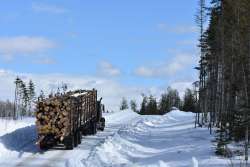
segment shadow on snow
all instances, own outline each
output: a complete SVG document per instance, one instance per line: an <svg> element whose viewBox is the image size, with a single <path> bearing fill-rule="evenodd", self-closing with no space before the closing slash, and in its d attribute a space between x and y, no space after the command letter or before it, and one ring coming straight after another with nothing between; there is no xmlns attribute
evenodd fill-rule
<svg viewBox="0 0 250 167"><path fill-rule="evenodd" d="M0 141L4 146L7 149L11 151L14 151L19 152L19 157L21 157L23 153L27 152L30 153L42 153L35 143L37 138L36 126L34 125L30 126L18 129L10 133L4 135L0 137Z"/></svg>

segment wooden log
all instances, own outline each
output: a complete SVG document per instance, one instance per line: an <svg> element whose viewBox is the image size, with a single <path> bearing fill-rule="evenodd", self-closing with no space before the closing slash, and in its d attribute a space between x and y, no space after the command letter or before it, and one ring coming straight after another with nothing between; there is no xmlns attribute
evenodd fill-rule
<svg viewBox="0 0 250 167"><path fill-rule="evenodd" d="M40 136L48 134L53 134L55 138L62 140L63 140L65 136L69 135L72 128L71 127L71 118L77 118L77 114L73 112L76 111L77 106L81 111L86 111L86 106L88 106L87 110L91 110L90 109L94 111L95 107L95 103L94 100L92 100L94 96L93 91L84 91L80 90L78 91L79 95L75 95L76 92L70 92L63 95L54 96L43 100L37 103L36 114L35 114L37 119L36 122L38 134L40 134ZM86 101L86 97L91 100Z"/></svg>

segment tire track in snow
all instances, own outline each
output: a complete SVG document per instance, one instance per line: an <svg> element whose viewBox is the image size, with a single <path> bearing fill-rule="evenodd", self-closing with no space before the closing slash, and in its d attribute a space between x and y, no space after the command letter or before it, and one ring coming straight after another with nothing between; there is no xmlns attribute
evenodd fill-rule
<svg viewBox="0 0 250 167"><path fill-rule="evenodd" d="M95 136L87 136L83 137L82 142L82 144L78 145L78 147L73 150L54 150L53 148L45 152L41 152L37 154L29 156L21 160L22 161L17 164L13 166L20 167L35 167L33 166L39 167L43 167L66 166L66 167L70 166L74 166L71 162L71 157L73 161L73 157L67 155L76 155L78 152L78 157L80 153L80 157L85 156L87 152L89 157L92 155L94 151L97 146L102 144L108 137L114 135L115 133L114 131L120 127L118 125L115 129L113 128L110 130L109 126L104 132L97 132L100 133ZM77 159L83 162L81 157L81 159ZM93 140L97 141L98 142L93 142ZM87 147L87 149L83 149Z"/></svg>
<svg viewBox="0 0 250 167"><path fill-rule="evenodd" d="M91 158L95 156L97 152L97 148L102 145L104 144L107 139L111 138L118 133L119 133L120 130L125 128L129 124L132 122L137 122L135 123L139 122L140 119L137 119L140 117L135 117L137 118L134 118L130 120L125 123L119 124L120 125L115 124L113 125L109 125L111 126L106 128L110 128L114 130L110 131L112 132L110 135L106 136L106 138L99 143L94 147L92 149L90 153L87 158L85 158L81 160L83 165L85 166L83 167L88 167L89 160L91 160Z"/></svg>
<svg viewBox="0 0 250 167"><path fill-rule="evenodd" d="M122 128L131 122L135 121L139 117L135 117L128 120L125 121L127 122L122 121L114 123L111 122L105 129L103 132L98 132L96 135L92 136L84 136L82 140L82 144L78 145L79 146L73 149L75 150L59 150L51 149L47 151L29 155L20 159L19 161L15 162L10 162L2 165L4 166L27 167L61 167L66 166L64 167L79 166L86 166L85 162L93 156L96 152L96 148L104 143L106 139L113 136ZM23 147L28 147L31 145L28 143Z"/></svg>

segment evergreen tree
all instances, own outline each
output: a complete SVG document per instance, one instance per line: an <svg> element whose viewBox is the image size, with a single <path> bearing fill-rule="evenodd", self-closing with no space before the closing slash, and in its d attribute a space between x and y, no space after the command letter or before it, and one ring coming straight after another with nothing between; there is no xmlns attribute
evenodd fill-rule
<svg viewBox="0 0 250 167"><path fill-rule="evenodd" d="M62 88L64 95L66 93L68 89L68 85L64 83L62 83Z"/></svg>
<svg viewBox="0 0 250 167"><path fill-rule="evenodd" d="M147 96L143 95L142 94L143 99L141 105L140 114L144 115L147 114L147 108L148 100Z"/></svg>
<svg viewBox="0 0 250 167"><path fill-rule="evenodd" d="M216 126L218 129L218 133L220 143L230 139L239 140L245 140L248 144L248 131L250 123L250 74L250 46L250 0L213 0L211 9L209 7L209 22L208 29L203 33L202 38L204 40L200 40L202 52L199 69L200 73L199 106L201 114L201 120L197 123L202 124L209 122L210 132L212 127Z"/></svg>
<svg viewBox="0 0 250 167"><path fill-rule="evenodd" d="M45 99L45 95L42 89L40 92L40 95L38 97L38 101L43 101Z"/></svg>
<svg viewBox="0 0 250 167"><path fill-rule="evenodd" d="M169 100L168 95L169 94L165 93L161 95L161 98L159 104L159 110L160 114L164 114L170 111L171 109L170 101Z"/></svg>
<svg viewBox="0 0 250 167"><path fill-rule="evenodd" d="M151 95L149 97L148 103L146 107L147 109L146 110L146 114L151 115L158 115L159 114L157 106L157 102L155 98Z"/></svg>
<svg viewBox="0 0 250 167"><path fill-rule="evenodd" d="M28 115L31 116L32 115L31 111L33 103L35 99L35 86L32 80L29 81L28 96L28 101L29 99L28 106Z"/></svg>
<svg viewBox="0 0 250 167"><path fill-rule="evenodd" d="M205 80L206 75L205 70L206 61L205 56L205 49L204 26L206 18L205 1L206 0L198 0L198 8L196 16L196 20L195 20L200 32L199 35L200 35L199 40L199 45L198 45L200 49L200 57L199 66L198 68L200 73L199 96L200 97L205 97L206 93ZM202 106L203 113L207 113L206 108L204 107L207 99L205 98L201 98L199 102L200 102L200 106ZM199 119L200 115L198 112L198 117Z"/></svg>
<svg viewBox="0 0 250 167"><path fill-rule="evenodd" d="M121 102L120 109L121 110L125 110L129 108L128 103L125 97L123 97Z"/></svg>
<svg viewBox="0 0 250 167"><path fill-rule="evenodd" d="M172 96L171 97L173 101L172 104L173 106L171 107L175 107L179 108L180 107L180 103L181 99L180 100L179 92L175 89L173 90L172 91Z"/></svg>
<svg viewBox="0 0 250 167"><path fill-rule="evenodd" d="M20 115L21 117L21 113L23 109L24 103L23 92L24 94L23 88L23 84L24 84L22 80L18 77L15 80L15 104L13 117L14 119L18 119L19 117Z"/></svg>
<svg viewBox="0 0 250 167"><path fill-rule="evenodd" d="M8 100L6 101L0 101L0 117L6 117L10 118L12 117L13 119L14 104L15 103L13 103Z"/></svg>
<svg viewBox="0 0 250 167"><path fill-rule="evenodd" d="M20 86L21 90L21 112L20 114L21 118L26 115L27 115L27 109L29 101L29 95L28 90L25 83L23 81L21 84L21 88Z"/></svg>
<svg viewBox="0 0 250 167"><path fill-rule="evenodd" d="M195 111L196 102L193 91L192 90L188 88L189 89L186 89L184 97L183 111Z"/></svg>
<svg viewBox="0 0 250 167"><path fill-rule="evenodd" d="M135 112L139 112L137 110L137 104L135 100L131 100L130 103L131 110Z"/></svg>
<svg viewBox="0 0 250 167"><path fill-rule="evenodd" d="M179 94L177 90L173 89L170 87L168 87L167 92L161 95L161 98L159 104L159 110L160 114L164 114L171 111L172 108L175 107L180 108L181 98L180 100Z"/></svg>
<svg viewBox="0 0 250 167"><path fill-rule="evenodd" d="M35 86L31 79L26 87L25 81L24 83L18 76L15 80L15 97L13 118L16 119L20 116L21 118L24 116L31 115L31 107L35 97Z"/></svg>
<svg viewBox="0 0 250 167"><path fill-rule="evenodd" d="M170 106L170 110L168 111L170 111L172 107L175 107L179 108L180 103L180 99L178 91L175 89L170 88L172 87L168 87L167 92L167 97L169 102L168 102Z"/></svg>
<svg viewBox="0 0 250 167"><path fill-rule="evenodd" d="M17 76L14 82L15 84L15 98L14 107L13 118L15 121L18 117L19 103L19 95L20 89L19 91L21 83L21 79Z"/></svg>

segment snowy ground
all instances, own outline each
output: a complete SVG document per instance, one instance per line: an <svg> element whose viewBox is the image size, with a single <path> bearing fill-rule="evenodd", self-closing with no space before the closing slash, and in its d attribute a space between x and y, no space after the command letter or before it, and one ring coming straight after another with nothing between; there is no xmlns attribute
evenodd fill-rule
<svg viewBox="0 0 250 167"><path fill-rule="evenodd" d="M0 120L0 166L8 166L31 167L35 166L46 167L105 167L135 167L139 166L148 167L211 167L229 167L230 161L214 156L214 147L211 142L212 138L207 129L193 128L194 115L191 113L185 113L176 110L164 116L140 116L135 113L129 111L106 114L107 126L104 132L99 132L94 136L87 136L83 138L81 145L71 151L64 150L60 147L54 148L45 152L41 152L35 145L36 135L36 129L34 125L34 119L26 119L19 121L10 121Z"/></svg>

